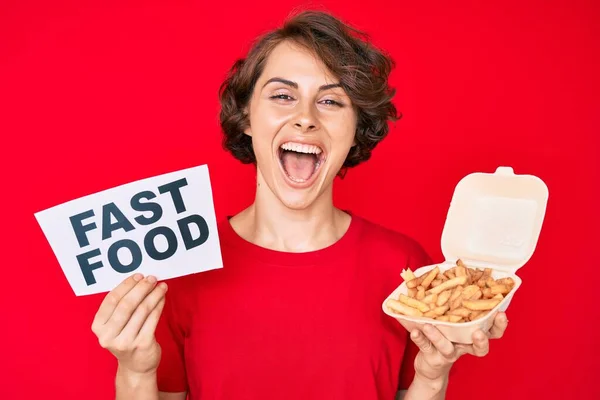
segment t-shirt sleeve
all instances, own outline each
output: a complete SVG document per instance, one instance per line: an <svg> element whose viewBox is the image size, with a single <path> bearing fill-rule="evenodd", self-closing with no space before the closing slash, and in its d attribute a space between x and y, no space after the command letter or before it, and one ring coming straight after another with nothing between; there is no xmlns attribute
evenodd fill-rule
<svg viewBox="0 0 600 400"><path fill-rule="evenodd" d="M410 334L406 334L407 341L400 371L398 390L407 390L413 381L415 373L414 366L414 362L419 350L418 346L410 339ZM411 256L409 257L407 266L414 272L415 270L424 266L430 265L434 262L420 244L415 242L413 247Z"/></svg>
<svg viewBox="0 0 600 400"><path fill-rule="evenodd" d="M159 391L164 392L188 392L184 353L184 341L185 335L181 325L181 321L176 314L176 307L173 306L174 298L173 293L167 292L165 305L160 319L156 329L156 339L161 347L161 360L157 372L157 382Z"/></svg>

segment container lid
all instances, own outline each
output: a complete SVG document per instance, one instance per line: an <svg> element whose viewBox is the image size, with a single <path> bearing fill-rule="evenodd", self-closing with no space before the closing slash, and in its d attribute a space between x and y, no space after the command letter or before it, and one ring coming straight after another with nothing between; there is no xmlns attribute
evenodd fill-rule
<svg viewBox="0 0 600 400"><path fill-rule="evenodd" d="M454 262L459 258L469 265L475 267L489 266L499 270L514 273L530 259L536 247L545 214L548 197L548 188L540 178L532 175L516 175L511 167L500 167L493 173L473 173L463 178L456 187L449 209L441 240L442 251L447 261Z"/></svg>

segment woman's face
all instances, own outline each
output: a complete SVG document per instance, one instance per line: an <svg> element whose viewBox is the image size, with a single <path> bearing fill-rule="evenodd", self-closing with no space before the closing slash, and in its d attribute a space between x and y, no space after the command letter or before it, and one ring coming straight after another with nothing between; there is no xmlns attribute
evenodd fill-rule
<svg viewBox="0 0 600 400"><path fill-rule="evenodd" d="M275 196L288 208L301 209L308 207L322 194L331 189L333 181L343 164L353 143L356 129L356 114L349 98L339 85L339 81L331 74L319 59L307 50L289 42L283 42L273 50L267 60L263 73L257 81L249 106L250 127L244 132L251 137L256 158L259 180L264 182Z"/></svg>

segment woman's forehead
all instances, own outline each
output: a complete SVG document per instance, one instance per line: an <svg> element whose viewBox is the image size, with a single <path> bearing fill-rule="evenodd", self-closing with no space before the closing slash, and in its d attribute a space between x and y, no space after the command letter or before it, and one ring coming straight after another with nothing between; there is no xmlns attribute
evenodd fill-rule
<svg viewBox="0 0 600 400"><path fill-rule="evenodd" d="M277 45L271 52L267 59L261 80L266 81L274 77L284 78L298 83L299 86L310 85L319 85L338 83L338 79L331 73L315 53L304 47L287 41Z"/></svg>

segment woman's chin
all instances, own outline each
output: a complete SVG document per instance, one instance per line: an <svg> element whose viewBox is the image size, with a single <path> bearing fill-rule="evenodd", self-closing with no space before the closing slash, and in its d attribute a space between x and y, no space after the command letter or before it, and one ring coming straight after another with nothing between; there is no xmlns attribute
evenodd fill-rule
<svg viewBox="0 0 600 400"><path fill-rule="evenodd" d="M290 210L303 210L308 208L315 204L322 197L326 190L323 190L323 182L317 181L312 185L308 187L300 189L292 187L286 184L286 182L279 180L275 188L275 197L277 197L280 203Z"/></svg>
<svg viewBox="0 0 600 400"><path fill-rule="evenodd" d="M309 207L314 204L317 197L317 193L312 190L304 190L292 189L288 188L287 190L280 190L277 196L282 204L287 208L293 210L303 210Z"/></svg>

